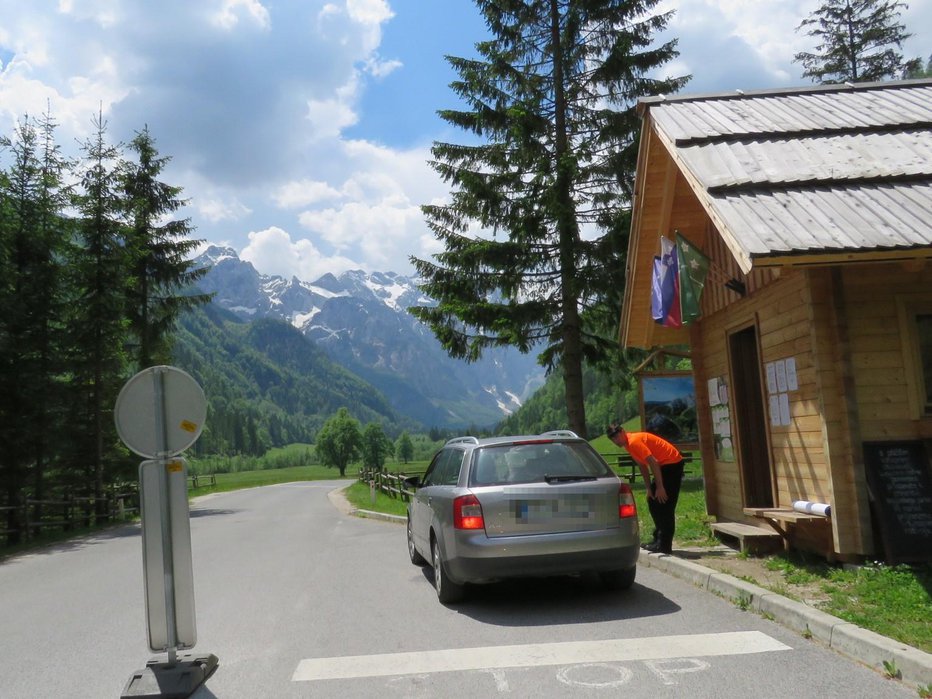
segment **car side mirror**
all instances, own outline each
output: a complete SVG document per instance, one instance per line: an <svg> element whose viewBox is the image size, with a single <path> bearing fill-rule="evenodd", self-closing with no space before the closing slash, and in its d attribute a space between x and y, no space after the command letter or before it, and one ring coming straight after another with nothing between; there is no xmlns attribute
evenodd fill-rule
<svg viewBox="0 0 932 699"><path fill-rule="evenodd" d="M414 475L412 476L405 477L403 481L405 485L412 489L417 489L421 484L420 476Z"/></svg>

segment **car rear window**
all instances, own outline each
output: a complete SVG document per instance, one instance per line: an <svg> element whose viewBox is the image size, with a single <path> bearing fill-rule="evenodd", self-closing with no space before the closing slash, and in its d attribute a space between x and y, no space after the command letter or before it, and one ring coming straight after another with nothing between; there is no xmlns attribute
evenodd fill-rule
<svg viewBox="0 0 932 699"><path fill-rule="evenodd" d="M535 442L531 443L494 445L474 450L469 482L475 486L537 482L556 477L574 477L585 478L610 476L612 472L598 454L584 442Z"/></svg>

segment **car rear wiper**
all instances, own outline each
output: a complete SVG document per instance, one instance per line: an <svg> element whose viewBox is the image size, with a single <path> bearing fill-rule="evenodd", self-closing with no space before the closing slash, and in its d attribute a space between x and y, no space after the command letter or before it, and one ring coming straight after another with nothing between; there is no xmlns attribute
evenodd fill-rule
<svg viewBox="0 0 932 699"><path fill-rule="evenodd" d="M598 480L595 476L577 475L545 475L544 479L548 484L569 482L592 481Z"/></svg>

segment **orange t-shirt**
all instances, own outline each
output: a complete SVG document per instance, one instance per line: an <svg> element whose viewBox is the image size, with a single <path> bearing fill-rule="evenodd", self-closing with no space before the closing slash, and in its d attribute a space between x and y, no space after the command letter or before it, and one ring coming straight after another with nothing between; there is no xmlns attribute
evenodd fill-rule
<svg viewBox="0 0 932 699"><path fill-rule="evenodd" d="M665 440L651 433L645 432L627 432L627 449L633 458L642 465L647 465L647 456L652 456L662 466L680 462L683 458L682 454L671 444Z"/></svg>

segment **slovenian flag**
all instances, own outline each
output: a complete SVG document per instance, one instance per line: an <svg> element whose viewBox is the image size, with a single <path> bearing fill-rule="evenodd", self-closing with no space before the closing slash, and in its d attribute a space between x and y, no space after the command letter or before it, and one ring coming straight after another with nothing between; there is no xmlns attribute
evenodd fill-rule
<svg viewBox="0 0 932 699"><path fill-rule="evenodd" d="M681 327L680 296L677 259L677 249L673 242L661 236L661 255L654 258L654 266L652 280L652 317L654 321L667 327Z"/></svg>

